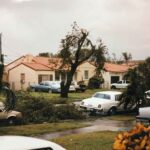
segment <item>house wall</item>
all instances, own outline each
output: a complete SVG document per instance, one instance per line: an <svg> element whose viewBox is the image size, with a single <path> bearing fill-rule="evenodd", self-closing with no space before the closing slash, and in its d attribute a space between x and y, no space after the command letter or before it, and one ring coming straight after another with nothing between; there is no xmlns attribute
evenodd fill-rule
<svg viewBox="0 0 150 150"><path fill-rule="evenodd" d="M86 85L87 84L88 84L89 79L95 74L95 66L94 66L88 62L86 62L82 64L77 68L76 75L74 75L74 81L80 82L78 81L84 81ZM85 79L84 77L84 73L87 69L88 71L88 79Z"/></svg>
<svg viewBox="0 0 150 150"><path fill-rule="evenodd" d="M26 66L22 64L18 66L9 71L9 81L11 88L15 90L19 90L21 89L26 90L27 87L32 83L37 83L37 77L36 72L28 67L26 67ZM25 74L25 80L22 84L21 81L21 74Z"/></svg>
<svg viewBox="0 0 150 150"><path fill-rule="evenodd" d="M38 84L38 75L48 75L52 74L53 76L53 80L55 77L55 72L53 71L36 71L22 64L18 66L9 71L9 82L12 89L17 90L22 90L20 89L26 90L29 86L31 84ZM24 83L21 83L21 74L25 74L25 79Z"/></svg>
<svg viewBox="0 0 150 150"><path fill-rule="evenodd" d="M116 73L110 72L102 71L102 75L104 79L104 83L103 86L102 84L103 88L108 88L109 89L111 85L111 77L114 76L119 76L119 80L123 80L124 74L125 73Z"/></svg>

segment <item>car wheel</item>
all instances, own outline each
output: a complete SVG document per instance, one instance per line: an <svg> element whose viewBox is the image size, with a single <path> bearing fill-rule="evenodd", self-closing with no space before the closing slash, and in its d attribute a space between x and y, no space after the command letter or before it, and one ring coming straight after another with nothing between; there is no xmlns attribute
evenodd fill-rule
<svg viewBox="0 0 150 150"><path fill-rule="evenodd" d="M118 110L114 107L112 108L108 111L108 115L115 115L117 111Z"/></svg>
<svg viewBox="0 0 150 150"><path fill-rule="evenodd" d="M116 87L114 86L112 86L111 89L116 89Z"/></svg>
<svg viewBox="0 0 150 150"><path fill-rule="evenodd" d="M7 121L9 125L15 125L16 123L16 118L12 117L10 119L9 117Z"/></svg>
<svg viewBox="0 0 150 150"><path fill-rule="evenodd" d="M34 88L33 87L31 91L36 92L36 89Z"/></svg>
<svg viewBox="0 0 150 150"><path fill-rule="evenodd" d="M50 89L49 88L48 93L52 93L52 90Z"/></svg>

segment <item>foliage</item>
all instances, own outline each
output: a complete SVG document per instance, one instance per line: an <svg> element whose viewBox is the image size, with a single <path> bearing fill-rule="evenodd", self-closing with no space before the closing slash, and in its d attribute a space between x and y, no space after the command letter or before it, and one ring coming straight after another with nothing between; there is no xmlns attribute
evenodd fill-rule
<svg viewBox="0 0 150 150"><path fill-rule="evenodd" d="M127 132L125 132L118 134L114 143L113 148L115 150L127 150L131 149L138 150L149 150L150 148L150 125L149 127L145 127L145 126L141 124L137 124L131 131Z"/></svg>
<svg viewBox="0 0 150 150"><path fill-rule="evenodd" d="M61 105L56 107L55 110L55 117L61 120L68 119L84 119L85 117L83 114L83 112L77 109L74 105L68 105L70 104L66 105Z"/></svg>
<svg viewBox="0 0 150 150"><path fill-rule="evenodd" d="M120 104L124 103L124 108L127 109L127 107L134 106L137 108L141 107L139 106L143 106L147 105L147 102L145 96L145 91L149 90L150 88L150 58L147 58L144 63L139 64L136 68L132 69L129 70L125 77L126 79L130 80L131 83L123 93L121 97L119 98L121 99Z"/></svg>
<svg viewBox="0 0 150 150"><path fill-rule="evenodd" d="M52 53L47 52L46 52L39 53L39 56L44 57L57 57L57 55Z"/></svg>
<svg viewBox="0 0 150 150"><path fill-rule="evenodd" d="M93 44L91 40L89 38L89 33L87 30L79 28L77 24L75 22L72 27L72 31L71 32L67 34L65 38L61 40L61 50L59 53L59 55L62 59L62 65L61 67L65 68L67 71L67 81L63 84L61 85L63 86L61 96L64 97L68 97L68 94L69 88L71 84L73 76L76 71L77 67L86 61L90 61L90 60L95 64L97 69L96 72L99 73L101 68L102 68L105 60L106 48L107 47L103 45L102 40L99 40L97 44Z"/></svg>
<svg viewBox="0 0 150 150"><path fill-rule="evenodd" d="M33 122L37 123L48 122L52 122L62 119L60 120L67 119L80 119L84 117L82 113L73 106L69 105L65 105L59 104L59 106L55 105L50 102L46 100L42 100L38 98L31 98L27 100L18 101L17 108L17 110L21 111L23 114L24 123Z"/></svg>
<svg viewBox="0 0 150 150"><path fill-rule="evenodd" d="M96 76L94 76L90 78L88 83L88 87L92 89L96 88L100 88L100 85L104 82L103 78L95 75Z"/></svg>

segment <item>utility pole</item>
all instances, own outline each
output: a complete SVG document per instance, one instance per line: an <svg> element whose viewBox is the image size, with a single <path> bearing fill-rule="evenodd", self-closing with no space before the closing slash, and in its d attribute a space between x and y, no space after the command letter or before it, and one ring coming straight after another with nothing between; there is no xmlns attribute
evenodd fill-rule
<svg viewBox="0 0 150 150"><path fill-rule="evenodd" d="M4 61L2 51L2 33L0 33L0 63L3 64L4 64Z"/></svg>
<svg viewBox="0 0 150 150"><path fill-rule="evenodd" d="M0 61L2 64L2 33L0 33Z"/></svg>
<svg viewBox="0 0 150 150"><path fill-rule="evenodd" d="M0 91L2 87L2 84L3 74L4 68L4 64L2 50L2 33L0 33Z"/></svg>

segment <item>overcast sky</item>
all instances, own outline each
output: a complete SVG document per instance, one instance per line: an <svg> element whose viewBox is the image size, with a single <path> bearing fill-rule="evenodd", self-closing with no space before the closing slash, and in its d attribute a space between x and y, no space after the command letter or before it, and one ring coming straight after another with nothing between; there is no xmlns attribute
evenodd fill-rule
<svg viewBox="0 0 150 150"><path fill-rule="evenodd" d="M51 52L56 53L58 49L60 44L60 40L65 36L67 32L71 30L71 25L75 20L80 27L87 29L90 33L90 37L94 42L97 38L101 38L106 46L109 48L109 54L116 53L118 57L125 51L131 53L134 59L144 59L150 55L150 0L0 0L0 31L3 35L3 53L7 55L6 61L10 61L21 56L21 55L30 54L36 55L41 52Z"/></svg>

